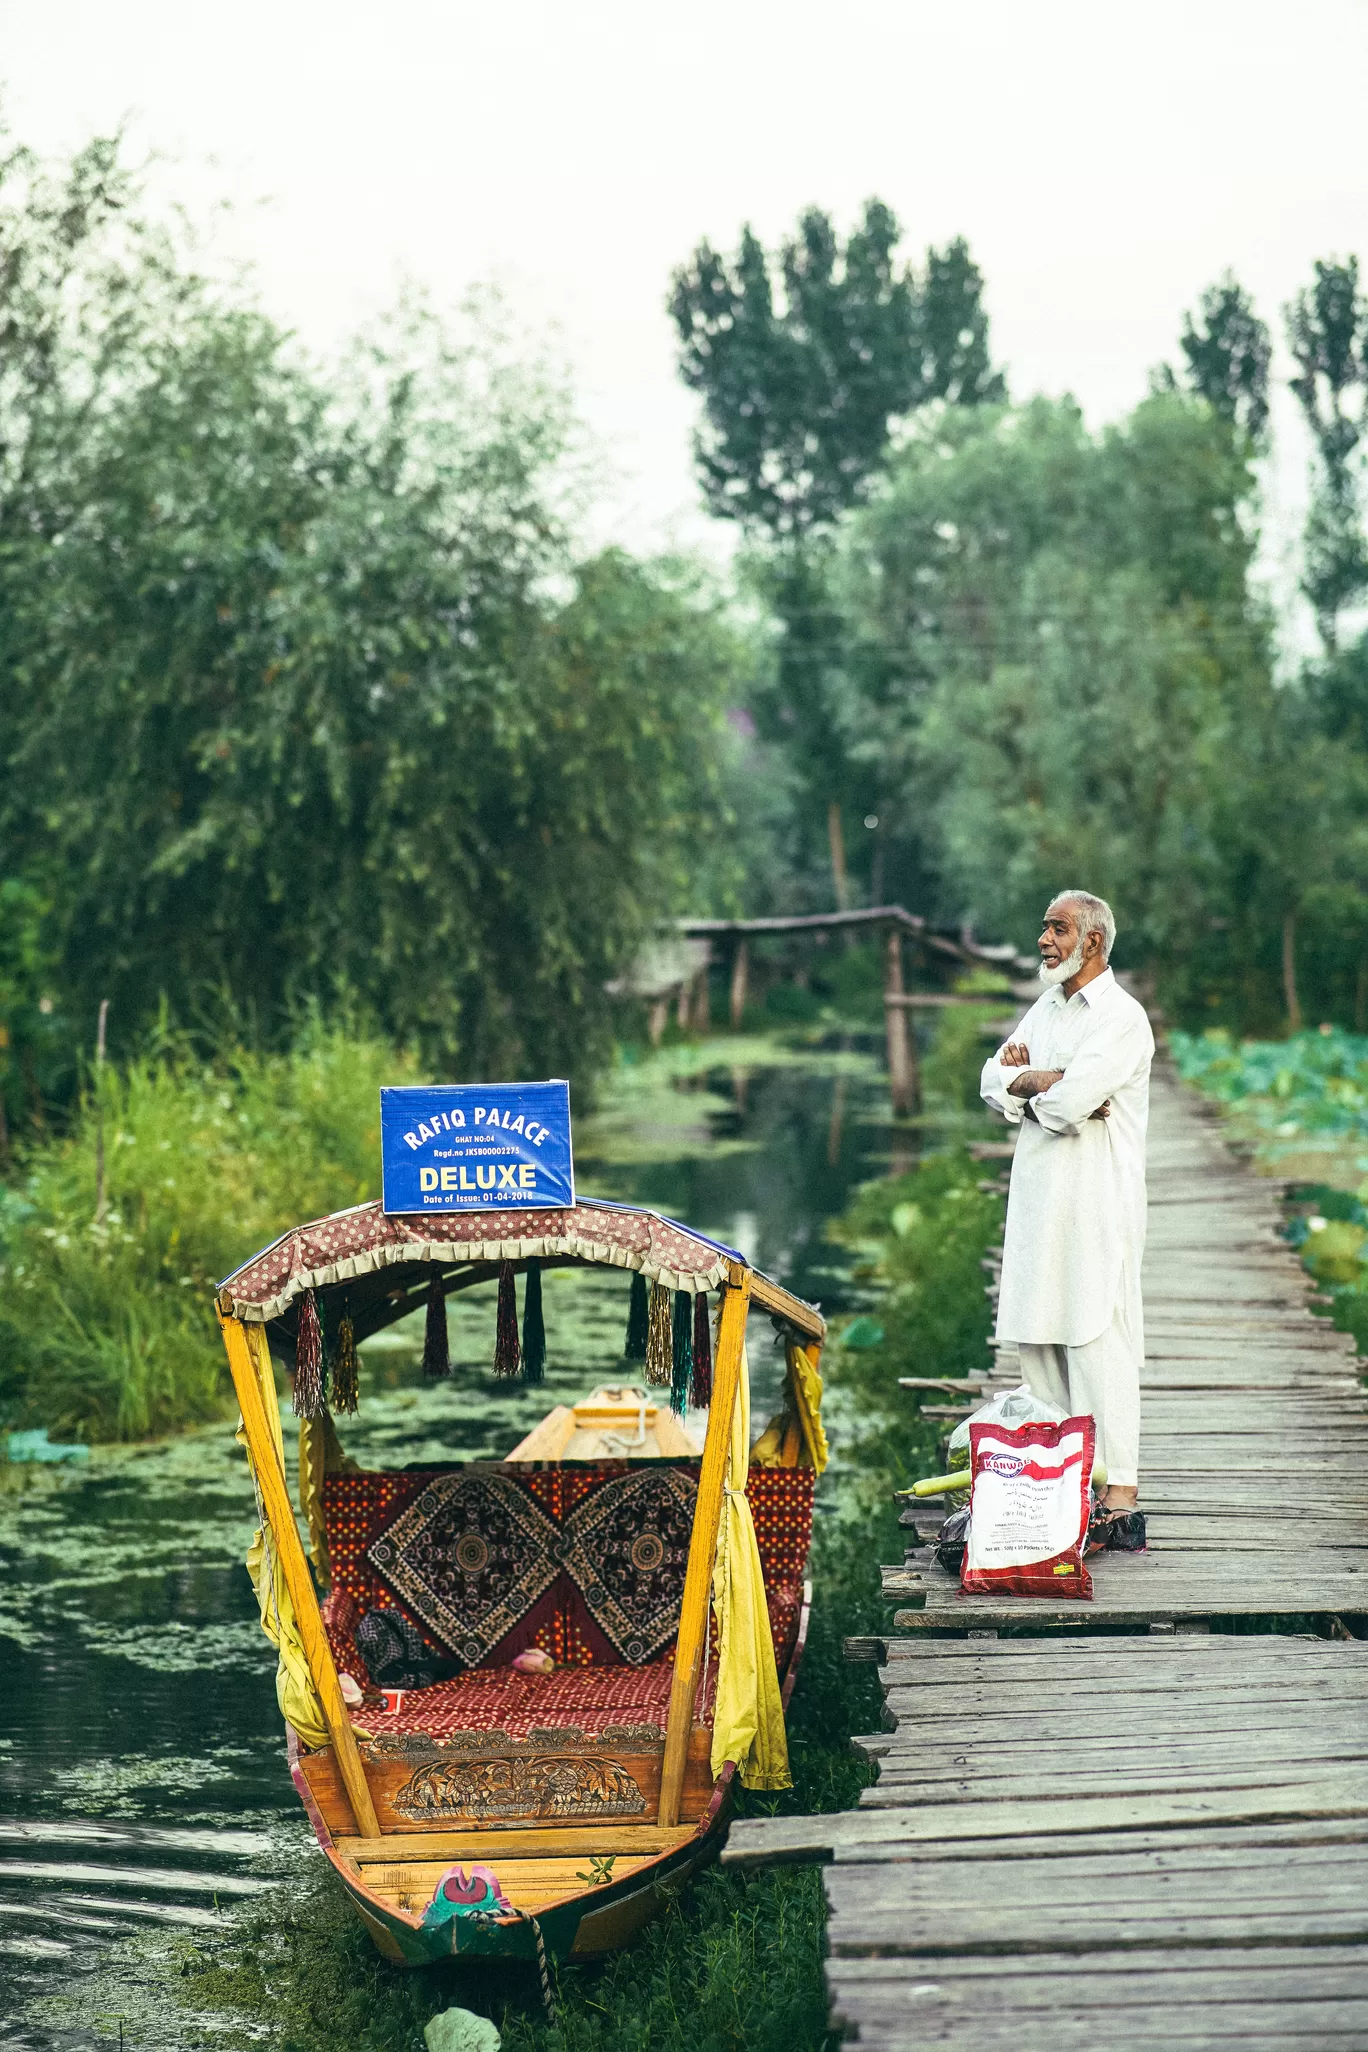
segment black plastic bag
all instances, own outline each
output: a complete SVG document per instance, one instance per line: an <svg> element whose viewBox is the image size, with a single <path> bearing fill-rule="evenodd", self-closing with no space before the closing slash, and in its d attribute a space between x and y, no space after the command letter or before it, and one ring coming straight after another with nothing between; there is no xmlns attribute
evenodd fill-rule
<svg viewBox="0 0 1368 2052"><path fill-rule="evenodd" d="M356 1627L355 1639L373 1683L386 1688L424 1688L461 1672L461 1662L435 1654L409 1619L393 1609L375 1608L364 1615Z"/></svg>
<svg viewBox="0 0 1368 2052"><path fill-rule="evenodd" d="M949 1574L957 1578L960 1574L965 1554L970 1522L970 1505L966 1505L951 1514L941 1526L936 1543L936 1558L940 1566Z"/></svg>

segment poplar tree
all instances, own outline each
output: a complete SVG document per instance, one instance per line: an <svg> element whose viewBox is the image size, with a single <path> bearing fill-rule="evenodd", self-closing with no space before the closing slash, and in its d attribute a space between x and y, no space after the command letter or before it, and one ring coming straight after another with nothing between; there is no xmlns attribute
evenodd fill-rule
<svg viewBox="0 0 1368 2052"><path fill-rule="evenodd" d="M1006 383L991 361L982 277L962 238L928 252L923 271L897 257L901 228L891 208L871 198L854 230L843 241L826 212L810 207L776 251L767 251L748 225L730 258L704 241L673 277L668 307L679 334L681 377L703 402L694 450L705 503L715 516L740 522L753 549L752 572L782 627L774 671L752 700L760 732L792 764L811 833L826 832L835 902L847 902L846 850L851 820L879 816L881 783L851 744L845 624L831 580L832 536L841 517L865 499L888 454L893 425L936 399L961 407L1000 402Z"/></svg>
<svg viewBox="0 0 1368 2052"><path fill-rule="evenodd" d="M1368 303L1360 289L1357 257L1342 262L1316 261L1313 282L1287 307L1287 337L1298 368L1291 387L1299 401L1317 448L1318 466L1306 531L1303 587L1314 610L1326 653L1334 655L1339 645L1341 615L1368 590L1368 545L1363 530L1361 441L1368 430Z"/></svg>
<svg viewBox="0 0 1368 2052"><path fill-rule="evenodd" d="M1197 313L1186 313L1180 339L1186 367L1182 384L1203 398L1221 419L1246 434L1257 449L1264 446L1268 425L1271 342L1268 326L1257 316L1251 299L1229 270L1202 294ZM1167 367L1161 375L1160 383L1172 390L1179 382Z"/></svg>

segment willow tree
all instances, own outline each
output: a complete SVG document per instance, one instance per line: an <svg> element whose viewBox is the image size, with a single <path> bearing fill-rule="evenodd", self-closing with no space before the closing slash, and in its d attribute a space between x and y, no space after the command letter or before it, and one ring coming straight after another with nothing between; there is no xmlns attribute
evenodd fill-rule
<svg viewBox="0 0 1368 2052"><path fill-rule="evenodd" d="M580 561L558 508L569 411L556 381L518 364L477 320L456 339L422 313L397 322L325 376L260 311L199 278L183 252L144 226L108 150L94 198L62 209L93 177L80 163L56 180L18 165L0 231L11 292L0 337L0 877L43 851L47 945L68 1007L89 1018L103 997L124 1040L166 1000L182 1021L226 1000L275 1036L303 1001L344 994L448 1068L583 1071L605 1045L610 982L657 917L687 903L690 865L714 825L720 709L735 692L736 648L710 601L666 570L616 555Z"/></svg>

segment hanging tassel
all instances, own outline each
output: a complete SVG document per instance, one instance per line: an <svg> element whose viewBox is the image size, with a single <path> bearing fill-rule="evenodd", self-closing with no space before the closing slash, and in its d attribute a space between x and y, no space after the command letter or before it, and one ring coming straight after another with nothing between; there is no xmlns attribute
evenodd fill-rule
<svg viewBox="0 0 1368 2052"><path fill-rule="evenodd" d="M674 1293L673 1311L671 1409L682 1417L687 1409L693 1366L691 1327L692 1323L692 1304L690 1294L681 1290Z"/></svg>
<svg viewBox="0 0 1368 2052"><path fill-rule="evenodd" d="M515 1280L512 1262L506 1259L501 1265L499 1277L494 1373L502 1377L512 1377L518 1373L520 1362Z"/></svg>
<svg viewBox="0 0 1368 2052"><path fill-rule="evenodd" d="M705 1409L710 1405L712 1390L712 1352L708 1294L700 1291L693 1299L693 1366L690 1402L695 1409Z"/></svg>
<svg viewBox="0 0 1368 2052"><path fill-rule="evenodd" d="M331 1366L331 1407L334 1413L356 1414L359 1397L359 1375L353 1322L348 1307L344 1306L337 1333L337 1342Z"/></svg>
<svg viewBox="0 0 1368 2052"><path fill-rule="evenodd" d="M647 1353L648 1323L648 1290L645 1276L638 1270L632 1278L624 1356L627 1361L645 1361Z"/></svg>
<svg viewBox="0 0 1368 2052"><path fill-rule="evenodd" d="M296 1416L312 1420L321 1417L325 1410L325 1345L316 1294L312 1289L305 1291L300 1308L296 1341L293 1405Z"/></svg>
<svg viewBox="0 0 1368 2052"><path fill-rule="evenodd" d="M525 1279L522 1336L522 1376L525 1383L538 1385L544 1382L546 1349L542 1299L541 1269L539 1260L529 1259Z"/></svg>
<svg viewBox="0 0 1368 2052"><path fill-rule="evenodd" d="M430 1279L427 1301L423 1358L422 1364L424 1376L431 1380L442 1379L450 1375L450 1360L445 1298L438 1275L434 1272Z"/></svg>
<svg viewBox="0 0 1368 2052"><path fill-rule="evenodd" d="M657 1282L651 1286L649 1297L647 1342L645 1353L645 1379L649 1384L668 1386L672 1383L673 1363L673 1343L670 1292Z"/></svg>

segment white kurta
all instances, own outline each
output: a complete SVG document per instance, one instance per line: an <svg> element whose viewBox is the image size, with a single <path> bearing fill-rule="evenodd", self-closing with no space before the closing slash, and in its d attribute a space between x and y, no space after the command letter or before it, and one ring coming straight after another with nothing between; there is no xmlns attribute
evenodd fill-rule
<svg viewBox="0 0 1368 2052"><path fill-rule="evenodd" d="M1066 999L1059 986L1046 989L1009 1038L1028 1047L1031 1069L1064 1069L1062 1080L1032 1100L1037 1123L1024 1119L1024 1100L1008 1095L1008 1084L1021 1071L1001 1065L1001 1047L983 1068L980 1093L987 1104L1021 1129L1011 1172L997 1327L997 1342L1085 1346L1103 1335L1122 1301L1141 1359L1144 1347L1139 1285L1146 1223L1145 1155L1149 1074L1155 1044L1144 1008L1106 971ZM1109 1098L1111 1117L1094 1121L1089 1114Z"/></svg>

